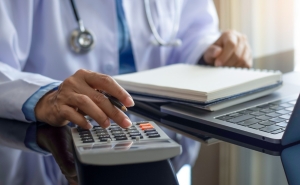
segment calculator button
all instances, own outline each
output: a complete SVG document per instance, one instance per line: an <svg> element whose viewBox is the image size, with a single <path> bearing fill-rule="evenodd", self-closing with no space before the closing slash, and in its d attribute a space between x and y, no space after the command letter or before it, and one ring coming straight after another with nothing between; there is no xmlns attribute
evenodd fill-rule
<svg viewBox="0 0 300 185"><path fill-rule="evenodd" d="M88 134L80 134L80 137L85 137L92 136L91 133L86 133Z"/></svg>
<svg viewBox="0 0 300 185"><path fill-rule="evenodd" d="M98 139L103 138L110 138L110 135L102 135L98 136L100 138Z"/></svg>
<svg viewBox="0 0 300 185"><path fill-rule="evenodd" d="M115 128L110 128L111 131L121 131L123 130L119 127Z"/></svg>
<svg viewBox="0 0 300 185"><path fill-rule="evenodd" d="M94 127L94 131L106 131L106 129L99 127L95 128Z"/></svg>
<svg viewBox="0 0 300 185"><path fill-rule="evenodd" d="M142 127L147 126L153 126L149 123L145 124L141 124L138 126Z"/></svg>
<svg viewBox="0 0 300 185"><path fill-rule="evenodd" d="M130 136L138 136L142 134L139 133L130 133Z"/></svg>
<svg viewBox="0 0 300 185"><path fill-rule="evenodd" d="M126 129L127 131L134 130L138 130L134 127L131 127Z"/></svg>
<svg viewBox="0 0 300 185"><path fill-rule="evenodd" d="M141 122L137 122L136 125L138 125L147 123L151 124L147 121L139 121Z"/></svg>
<svg viewBox="0 0 300 185"><path fill-rule="evenodd" d="M137 130L130 130L126 132L130 133L128 134L133 133L139 133L139 131Z"/></svg>
<svg viewBox="0 0 300 185"><path fill-rule="evenodd" d="M102 132L107 133L109 132L106 130L95 130L96 133L104 133Z"/></svg>
<svg viewBox="0 0 300 185"><path fill-rule="evenodd" d="M127 137L115 137L116 140L127 140Z"/></svg>
<svg viewBox="0 0 300 185"><path fill-rule="evenodd" d="M98 132L96 133L99 137L99 135L108 135L108 133L106 132Z"/></svg>
<svg viewBox="0 0 300 185"><path fill-rule="evenodd" d="M113 131L111 132L114 136L114 134L124 134L124 132L122 131Z"/></svg>
<svg viewBox="0 0 300 185"><path fill-rule="evenodd" d="M158 132L154 131L153 132L149 132L145 134L147 135L150 136L148 135L158 134Z"/></svg>
<svg viewBox="0 0 300 185"><path fill-rule="evenodd" d="M88 131L81 131L80 130L79 135L86 134L90 134L90 133L89 129Z"/></svg>
<svg viewBox="0 0 300 185"><path fill-rule="evenodd" d="M145 133L155 131L157 130L153 128L152 129L148 129L144 130Z"/></svg>
<svg viewBox="0 0 300 185"><path fill-rule="evenodd" d="M81 140L92 139L94 137L90 136L91 137L86 136L88 137L81 137Z"/></svg>
<svg viewBox="0 0 300 185"><path fill-rule="evenodd" d="M149 138L153 138L160 137L160 135L158 134L151 134L153 135L148 135Z"/></svg>
<svg viewBox="0 0 300 185"><path fill-rule="evenodd" d="M138 135L134 136L131 136L131 139L136 139L137 136L139 136L140 139L143 139L143 136L142 135Z"/></svg>
<svg viewBox="0 0 300 185"><path fill-rule="evenodd" d="M152 126L145 126L140 128L143 130L155 128Z"/></svg>
<svg viewBox="0 0 300 185"><path fill-rule="evenodd" d="M92 139L86 139L81 141L84 143L90 143L95 141Z"/></svg>
<svg viewBox="0 0 300 185"><path fill-rule="evenodd" d="M114 137L126 137L126 134L115 134Z"/></svg>
<svg viewBox="0 0 300 185"><path fill-rule="evenodd" d="M109 138L99 138L100 140L100 142L107 142L108 139L111 139Z"/></svg>

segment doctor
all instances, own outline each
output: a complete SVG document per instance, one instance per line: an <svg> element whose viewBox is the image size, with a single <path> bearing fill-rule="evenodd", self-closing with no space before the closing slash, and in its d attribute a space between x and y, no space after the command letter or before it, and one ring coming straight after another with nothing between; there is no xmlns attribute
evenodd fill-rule
<svg viewBox="0 0 300 185"><path fill-rule="evenodd" d="M212 0L120 0L98 1L94 0L84 1L79 0L23 1L0 0L0 117L24 121L24 126L18 128L18 135L11 135L5 141L0 141L0 156L5 156L0 158L0 184L20 184L14 177L22 178L25 183L21 184L62 184L66 183L57 166L51 156L36 155L38 153L47 154L43 147L38 145L36 136L37 124L33 121L40 121L55 126L64 126L70 121L85 128L91 128L90 124L84 119L83 115L87 114L97 121L103 127L109 126L109 118L123 127L129 127L131 123L127 116L113 106L99 93L93 89L103 90L116 97L126 106L135 106L131 96L109 76L118 74L145 70L175 63L204 64L219 66L226 66L249 67L252 61L250 48L244 35L234 31L219 33L217 16ZM185 163L193 163L200 145L183 137L178 142L183 144L184 152L177 160L177 170ZM30 159L37 159L31 161L30 166L21 165ZM30 175L30 169L39 169L34 171L34 177ZM23 151L30 151L36 153L28 153ZM176 133L169 133L176 137ZM11 140L15 143L6 142Z"/></svg>

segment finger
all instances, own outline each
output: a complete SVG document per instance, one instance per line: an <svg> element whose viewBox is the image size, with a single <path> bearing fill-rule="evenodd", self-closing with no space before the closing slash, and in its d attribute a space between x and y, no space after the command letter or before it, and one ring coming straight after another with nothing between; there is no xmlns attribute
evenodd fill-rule
<svg viewBox="0 0 300 185"><path fill-rule="evenodd" d="M253 62L252 60L252 56L250 46L249 47L248 43L244 49L242 56L243 60L245 60L245 66L243 66L249 68L251 67Z"/></svg>
<svg viewBox="0 0 300 185"><path fill-rule="evenodd" d="M83 70L79 70L74 74L82 76L85 79L86 83L94 89L102 90L115 97L122 103L127 107L130 107L134 105L134 102L132 98L127 91L120 86L113 78L107 75L102 74L88 71Z"/></svg>
<svg viewBox="0 0 300 185"><path fill-rule="evenodd" d="M221 54L222 50L223 49L219 46L215 45L213 45L209 46L209 47L204 54L204 60L205 60L207 64L213 64L216 58Z"/></svg>
<svg viewBox="0 0 300 185"><path fill-rule="evenodd" d="M232 55L226 62L223 66L235 67L239 67L239 61L236 55Z"/></svg>
<svg viewBox="0 0 300 185"><path fill-rule="evenodd" d="M106 97L101 93L95 90L91 91L87 91L88 88L83 88L82 91L85 94L101 109L104 113L116 123L121 126L121 127L126 128L130 127L132 124L130 120L120 109L116 107L111 103L107 97ZM87 114L93 118L93 116L86 112Z"/></svg>
<svg viewBox="0 0 300 185"><path fill-rule="evenodd" d="M235 50L231 57L226 61L225 61L223 65L225 66L240 67L244 66L244 61L242 59L242 55L244 51L245 45L245 44L242 39L243 38L238 38L238 43L236 47L235 46Z"/></svg>
<svg viewBox="0 0 300 185"><path fill-rule="evenodd" d="M249 57L249 52L247 48L245 47L241 57L240 56L239 64L240 66L238 67L243 67L248 68L251 66L247 63L250 62L249 59L250 55Z"/></svg>
<svg viewBox="0 0 300 185"><path fill-rule="evenodd" d="M75 111L75 109L67 105L61 105L60 109L60 113L59 111L61 117L81 127L85 129L89 129L92 128L92 125L86 120L84 116L79 113Z"/></svg>
<svg viewBox="0 0 300 185"><path fill-rule="evenodd" d="M215 66L220 66L224 65L224 64L231 56L233 54L238 43L238 39L236 34L232 34L231 32L229 33L227 33L221 36L216 43L220 44L220 41L223 49L222 52L217 58L215 62Z"/></svg>
<svg viewBox="0 0 300 185"><path fill-rule="evenodd" d="M83 112L88 115L96 121L101 127L105 128L109 126L110 124L109 118L107 116L90 98L89 96L82 94L73 93L69 96L68 101L68 105L72 106L73 107L77 107Z"/></svg>

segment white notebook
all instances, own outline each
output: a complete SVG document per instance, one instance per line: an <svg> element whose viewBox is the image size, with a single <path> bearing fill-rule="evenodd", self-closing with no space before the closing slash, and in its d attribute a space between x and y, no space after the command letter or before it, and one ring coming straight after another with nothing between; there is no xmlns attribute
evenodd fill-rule
<svg viewBox="0 0 300 185"><path fill-rule="evenodd" d="M164 100L173 100L198 104L202 105L219 102L225 99L231 99L238 98L242 96L247 96L251 94L265 91L271 93L270 89L275 89L282 84L282 75L280 71L259 70L227 67L216 67L195 65L183 64L175 64L167 66L140 72L115 76L114 79L129 92L135 95ZM264 95L267 93L261 93Z"/></svg>

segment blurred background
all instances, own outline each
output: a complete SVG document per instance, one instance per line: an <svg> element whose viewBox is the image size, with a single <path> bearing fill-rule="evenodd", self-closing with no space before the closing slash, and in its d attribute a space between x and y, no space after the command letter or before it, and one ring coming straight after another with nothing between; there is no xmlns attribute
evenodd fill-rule
<svg viewBox="0 0 300 185"><path fill-rule="evenodd" d="M252 48L254 60L254 67L258 68L279 69L283 72L293 71L293 69L300 70L299 61L300 39L299 41L300 33L300 14L299 10L300 4L299 0L249 0L251 1L243 0L214 0L218 14L220 23L220 30L234 29L247 35L249 41Z"/></svg>
<svg viewBox="0 0 300 185"><path fill-rule="evenodd" d="M214 0L215 5L218 13L220 24L220 30L224 31L230 29L236 30L247 35L249 41L252 49L255 68L279 70L285 73L295 70L300 71L300 0ZM202 144L199 156L195 166L191 170L191 176L179 179L186 179L180 184L231 185L255 185L259 184L270 185L276 184L285 185L287 182L279 156L269 157L265 154L227 143L221 142L209 146Z"/></svg>

